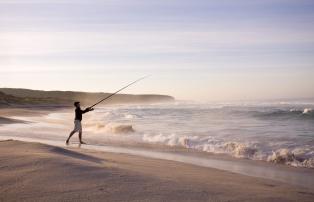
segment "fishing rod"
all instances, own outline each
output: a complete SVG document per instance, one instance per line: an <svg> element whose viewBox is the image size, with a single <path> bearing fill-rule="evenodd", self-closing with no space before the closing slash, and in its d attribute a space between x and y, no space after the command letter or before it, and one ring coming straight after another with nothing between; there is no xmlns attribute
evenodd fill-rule
<svg viewBox="0 0 314 202"><path fill-rule="evenodd" d="M134 84L140 81L141 80L145 79L146 78L150 76L148 75L149 76L145 76L138 79L129 84L113 93L99 101L93 105L88 108L93 108L95 106L108 99L115 95L121 91Z"/></svg>

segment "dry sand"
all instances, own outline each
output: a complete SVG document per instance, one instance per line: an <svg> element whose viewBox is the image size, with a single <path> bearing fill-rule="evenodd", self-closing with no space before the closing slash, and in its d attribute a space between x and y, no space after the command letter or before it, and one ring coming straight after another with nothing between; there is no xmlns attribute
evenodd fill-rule
<svg viewBox="0 0 314 202"><path fill-rule="evenodd" d="M0 201L150 201L258 201L314 201L314 191L269 180L250 177L214 169L206 168L170 161L143 158L135 156L100 152L81 149L63 148L34 143L28 143L17 141L1 141L0 146Z"/></svg>

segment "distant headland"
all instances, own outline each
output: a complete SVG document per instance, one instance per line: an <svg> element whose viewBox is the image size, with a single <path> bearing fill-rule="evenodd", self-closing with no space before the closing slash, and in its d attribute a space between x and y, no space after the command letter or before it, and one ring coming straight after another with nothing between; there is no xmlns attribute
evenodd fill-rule
<svg viewBox="0 0 314 202"><path fill-rule="evenodd" d="M48 91L27 89L17 88L0 88L0 106L4 107L7 106L21 106L25 105L40 106L72 106L74 101L80 101L84 105L90 105L111 94L110 93L98 92L90 92L68 91ZM148 94L117 94L106 101L101 105L112 104L127 104L148 103L172 102L176 99L173 97L168 95Z"/></svg>

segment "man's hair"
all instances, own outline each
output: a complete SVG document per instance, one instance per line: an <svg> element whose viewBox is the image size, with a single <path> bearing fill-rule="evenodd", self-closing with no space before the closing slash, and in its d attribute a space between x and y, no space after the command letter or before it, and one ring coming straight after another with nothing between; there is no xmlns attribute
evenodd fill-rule
<svg viewBox="0 0 314 202"><path fill-rule="evenodd" d="M77 107L77 105L81 102L74 102L74 106Z"/></svg>

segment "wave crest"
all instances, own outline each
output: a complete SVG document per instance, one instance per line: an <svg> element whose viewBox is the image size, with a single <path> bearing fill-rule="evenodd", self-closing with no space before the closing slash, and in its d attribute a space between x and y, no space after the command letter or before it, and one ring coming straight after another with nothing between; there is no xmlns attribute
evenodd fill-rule
<svg viewBox="0 0 314 202"><path fill-rule="evenodd" d="M314 119L314 112L312 108L297 109L293 108L289 110L279 110L268 112L255 112L255 116L262 118L276 118L295 119Z"/></svg>
<svg viewBox="0 0 314 202"><path fill-rule="evenodd" d="M226 154L238 158L245 158L255 160L262 160L274 163L283 164L289 165L297 167L303 167L314 168L314 153L313 149L309 148L295 148L293 149L281 148L275 151L270 151L264 148L265 145L260 145L256 143L227 142L221 141L209 136L205 138L197 136L181 136L174 134L162 134L154 135L144 134L142 141L155 144L161 144L169 146L179 146L200 151L208 152L213 153Z"/></svg>
<svg viewBox="0 0 314 202"><path fill-rule="evenodd" d="M307 153L303 150L302 149L292 150L292 151L286 148L282 148L284 149L279 149L276 151L274 151L272 155L268 156L267 161L275 163L285 164L290 165L296 167L301 167L314 168L314 157L312 156L307 155Z"/></svg>
<svg viewBox="0 0 314 202"><path fill-rule="evenodd" d="M166 135L164 134L152 135L144 134L143 139L143 141L151 143L155 143L164 144L170 146L182 146L187 147L188 141L187 143L188 138L185 136L178 136L175 134Z"/></svg>
<svg viewBox="0 0 314 202"><path fill-rule="evenodd" d="M97 124L89 125L88 129L91 130L96 133L100 133L107 132L115 134L130 133L136 132L135 131L132 125L127 124L111 123L105 124L99 123L95 123Z"/></svg>
<svg viewBox="0 0 314 202"><path fill-rule="evenodd" d="M284 148L285 149L280 149L274 152L273 153L272 155L268 156L267 161L271 162L285 164L283 163L291 162L295 160L295 158L294 154L290 151L288 149Z"/></svg>
<svg viewBox="0 0 314 202"><path fill-rule="evenodd" d="M242 143L229 142L225 144L224 143L225 150L229 153L233 154L233 156L240 158L250 158L254 157L254 156L257 151L257 149L255 148L253 148Z"/></svg>
<svg viewBox="0 0 314 202"><path fill-rule="evenodd" d="M303 110L303 114L309 114L313 113L313 112L312 108L306 108Z"/></svg>

